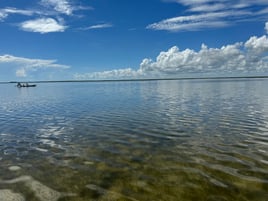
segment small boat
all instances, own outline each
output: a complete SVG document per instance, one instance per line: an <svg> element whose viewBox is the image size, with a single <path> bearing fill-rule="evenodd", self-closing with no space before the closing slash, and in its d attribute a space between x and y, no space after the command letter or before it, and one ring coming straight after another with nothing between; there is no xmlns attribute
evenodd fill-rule
<svg viewBox="0 0 268 201"><path fill-rule="evenodd" d="M22 83L18 82L17 85L18 88L25 87L36 87L36 84L34 84Z"/></svg>

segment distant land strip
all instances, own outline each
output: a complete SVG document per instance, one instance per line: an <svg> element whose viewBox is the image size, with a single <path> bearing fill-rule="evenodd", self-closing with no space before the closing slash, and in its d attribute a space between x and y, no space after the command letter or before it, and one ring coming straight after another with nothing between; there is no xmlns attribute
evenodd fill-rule
<svg viewBox="0 0 268 201"><path fill-rule="evenodd" d="M268 77L268 76L232 76L228 77L194 77L174 78L150 78L130 79L106 79L86 80L49 80L29 81L5 81L1 82L0 80L0 84L4 84L17 83L19 82L24 83L56 83L75 82L125 82L144 81L148 81L175 80L217 80L222 79L220 80L229 79L267 79Z"/></svg>

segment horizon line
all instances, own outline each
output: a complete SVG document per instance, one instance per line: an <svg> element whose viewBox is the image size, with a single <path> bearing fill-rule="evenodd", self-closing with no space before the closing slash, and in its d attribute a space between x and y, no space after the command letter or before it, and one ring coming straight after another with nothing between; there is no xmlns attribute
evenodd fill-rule
<svg viewBox="0 0 268 201"><path fill-rule="evenodd" d="M266 76L225 76L205 77L192 77L172 78L146 78L126 79L98 79L92 80L94 79L75 80L40 80L32 81L34 80L24 81L0 81L1 84L17 83L21 82L22 83L55 83L74 82L123 82L142 81L148 81L167 80L200 80L219 79L245 79L250 78L252 79L265 78L263 79L268 78L268 75L264 75Z"/></svg>

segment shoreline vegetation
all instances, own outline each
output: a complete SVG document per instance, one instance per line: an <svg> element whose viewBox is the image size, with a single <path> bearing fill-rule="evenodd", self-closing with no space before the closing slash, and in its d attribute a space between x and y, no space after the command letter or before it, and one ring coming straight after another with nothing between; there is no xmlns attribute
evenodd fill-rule
<svg viewBox="0 0 268 201"><path fill-rule="evenodd" d="M268 77L268 76L231 76L229 77L192 77L172 78L150 78L130 79L109 79L83 80L49 80L29 81L24 81L22 82L33 83L56 83L75 82L123 82L142 81L148 81L175 80L216 80L235 79L267 79ZM16 84L23 81L0 81L0 84L7 84L14 83Z"/></svg>

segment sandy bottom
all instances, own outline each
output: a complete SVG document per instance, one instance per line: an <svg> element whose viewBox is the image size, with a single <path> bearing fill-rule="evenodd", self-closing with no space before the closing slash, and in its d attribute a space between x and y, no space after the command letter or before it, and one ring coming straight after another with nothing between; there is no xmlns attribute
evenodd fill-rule
<svg viewBox="0 0 268 201"><path fill-rule="evenodd" d="M44 201L57 201L59 198L67 196L75 196L75 194L66 193L62 193L52 189L49 187L36 180L30 176L26 175L24 175L8 180L0 180L0 184L13 184L20 183L30 191L34 193L34 196L39 199L37 200ZM0 201L23 201L26 199L19 193L13 192L12 190L8 189L0 189ZM17 171L21 168L17 166L12 166L8 168L12 171Z"/></svg>

